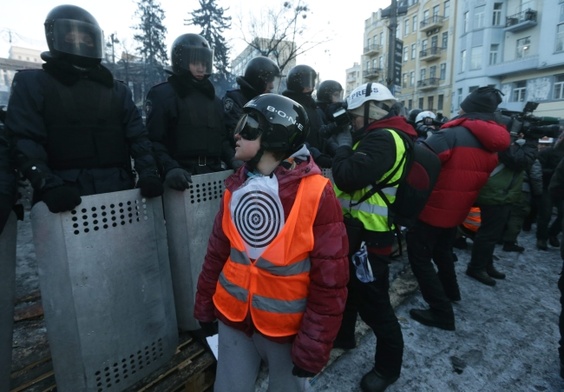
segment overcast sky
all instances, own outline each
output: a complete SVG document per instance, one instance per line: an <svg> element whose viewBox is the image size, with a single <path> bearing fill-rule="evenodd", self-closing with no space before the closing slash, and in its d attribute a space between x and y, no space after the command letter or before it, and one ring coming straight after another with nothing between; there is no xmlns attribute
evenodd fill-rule
<svg viewBox="0 0 564 392"><path fill-rule="evenodd" d="M301 2L308 5L311 11L308 21L308 33L315 37L310 41L322 41L324 37L333 36L332 40L298 57L298 63L311 65L319 72L321 80L334 79L344 84L345 80L345 70L360 60L363 48L364 21L380 8L384 8L391 4L391 0L378 0L374 1L356 0L335 3L324 0L305 0ZM8 0L2 2L0 13L0 57L7 57L11 35L13 45L47 50L44 38L43 22L51 9L60 4L73 4L88 10L97 20L104 31L106 37L113 33L131 48L135 46L132 27L138 22L133 18L137 5L137 0L78 0L67 2L48 0ZM240 17L248 19L250 14L257 15L268 7L273 8L281 7L284 0L247 0L243 1L225 0L216 0L219 7L228 8L227 14L233 18L233 28L229 36L232 49L231 56L235 57L244 48L241 31L235 28ZM200 29L184 25L184 19L188 18L191 11L199 7L199 0L160 0L160 4L166 15L164 22L168 30L166 42L168 50L176 37L185 33L198 33Z"/></svg>

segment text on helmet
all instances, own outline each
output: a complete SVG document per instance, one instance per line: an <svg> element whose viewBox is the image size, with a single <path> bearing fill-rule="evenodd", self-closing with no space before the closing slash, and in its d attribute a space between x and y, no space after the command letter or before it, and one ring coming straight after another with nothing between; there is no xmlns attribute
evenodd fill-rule
<svg viewBox="0 0 564 392"><path fill-rule="evenodd" d="M303 124L299 123L296 119L290 116L285 112L274 107L269 105L266 108L267 111L276 114L282 118L286 119L292 124L297 126L300 131L303 131Z"/></svg>

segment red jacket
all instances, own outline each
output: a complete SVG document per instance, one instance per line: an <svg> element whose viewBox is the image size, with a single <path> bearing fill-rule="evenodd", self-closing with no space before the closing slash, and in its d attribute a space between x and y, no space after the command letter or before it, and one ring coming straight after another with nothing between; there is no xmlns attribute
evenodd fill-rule
<svg viewBox="0 0 564 392"><path fill-rule="evenodd" d="M433 191L424 209L420 215L419 220L436 227L448 228L457 226L463 222L476 199L480 190L486 183L492 170L496 167L498 160L497 153L507 149L510 143L510 136L505 127L492 120L485 120L466 117L461 117L444 124L440 131L431 136L423 142L439 155L441 162L441 170Z"/></svg>
<svg viewBox="0 0 564 392"><path fill-rule="evenodd" d="M280 342L293 340L292 359L297 366L315 373L319 372L327 363L332 345L340 326L346 300L349 269L347 256L348 244L340 205L335 196L331 183L329 181L324 190L319 203L319 211L314 222L313 230L315 239L314 247L310 254L310 284L306 308L298 334L289 338L280 339L271 339ZM205 322L210 322L217 318L226 324L250 335L257 332L250 318L240 323L229 322L214 306L212 297L215 292L219 275L230 254L230 244L222 228L223 202L216 216L205 259L198 281L194 314L196 319ZM307 162L300 163L292 171L280 166L275 170L279 183L279 193L286 219L289 214L302 177L322 173L309 157ZM245 166L226 180L226 187L232 192L239 188L247 178L247 170Z"/></svg>

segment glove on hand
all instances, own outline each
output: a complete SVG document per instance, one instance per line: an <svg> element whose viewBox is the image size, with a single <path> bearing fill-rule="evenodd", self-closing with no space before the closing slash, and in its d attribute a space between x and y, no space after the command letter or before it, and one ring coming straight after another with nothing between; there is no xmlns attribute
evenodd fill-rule
<svg viewBox="0 0 564 392"><path fill-rule="evenodd" d="M294 366L292 370L292 374L295 376L305 378L313 377L317 374L316 373L310 372L301 368L298 366L294 364Z"/></svg>
<svg viewBox="0 0 564 392"><path fill-rule="evenodd" d="M13 200L13 198L8 196L2 195L0 195L0 234L1 234L9 217L12 210Z"/></svg>
<svg viewBox="0 0 564 392"><path fill-rule="evenodd" d="M212 336L218 333L218 323L219 322L216 321L212 322L199 322L200 325L203 333L205 337Z"/></svg>
<svg viewBox="0 0 564 392"><path fill-rule="evenodd" d="M334 136L339 147L342 146L347 146L351 147L352 145L352 135L349 129L347 127L346 129Z"/></svg>
<svg viewBox="0 0 564 392"><path fill-rule="evenodd" d="M319 154L314 160L317 165L321 168L331 168L332 166L332 159L329 155L325 154Z"/></svg>
<svg viewBox="0 0 564 392"><path fill-rule="evenodd" d="M163 194L164 190L162 183L160 178L155 175L149 175L140 177L137 183L137 188L139 188L142 196L147 198L151 198L159 196Z"/></svg>
<svg viewBox="0 0 564 392"><path fill-rule="evenodd" d="M175 168L168 171L165 178L165 184L171 188L176 190L183 191L187 189L192 181L190 173L185 170L181 168Z"/></svg>
<svg viewBox="0 0 564 392"><path fill-rule="evenodd" d="M47 206L52 213L56 213L70 211L82 202L79 191L74 187L66 185L62 185L54 188L49 189L43 192L41 199Z"/></svg>

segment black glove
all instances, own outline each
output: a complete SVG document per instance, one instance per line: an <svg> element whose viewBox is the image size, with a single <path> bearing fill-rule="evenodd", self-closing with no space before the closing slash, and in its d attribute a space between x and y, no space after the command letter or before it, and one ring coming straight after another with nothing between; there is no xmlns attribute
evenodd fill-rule
<svg viewBox="0 0 564 392"><path fill-rule="evenodd" d="M161 180L158 176L154 175L148 175L146 176L140 177L137 183L137 188L139 188L142 196L148 198L158 197L163 194L164 190Z"/></svg>
<svg viewBox="0 0 564 392"><path fill-rule="evenodd" d="M201 329L205 337L212 336L218 333L218 323L217 321L211 322L202 322L200 321L199 323L201 327Z"/></svg>
<svg viewBox="0 0 564 392"><path fill-rule="evenodd" d="M321 168L331 168L332 166L332 159L329 155L325 154L321 153L323 154L318 155L314 160L317 165Z"/></svg>
<svg viewBox="0 0 564 392"><path fill-rule="evenodd" d="M292 370L292 375L299 377L306 378L314 377L317 373L315 373L305 370L294 364L294 366Z"/></svg>
<svg viewBox="0 0 564 392"><path fill-rule="evenodd" d="M5 195L0 195L0 234L1 234L9 217L12 210L13 200L13 198L9 196Z"/></svg>
<svg viewBox="0 0 564 392"><path fill-rule="evenodd" d="M66 185L62 185L54 188L49 189L43 192L41 196L41 199L47 206L52 213L58 213L72 210L82 202L79 191L74 187Z"/></svg>
<svg viewBox="0 0 564 392"><path fill-rule="evenodd" d="M173 168L167 172L165 179L165 184L171 188L176 190L183 191L187 189L192 181L190 173L185 170L181 168Z"/></svg>

